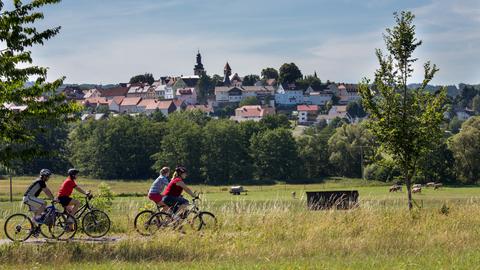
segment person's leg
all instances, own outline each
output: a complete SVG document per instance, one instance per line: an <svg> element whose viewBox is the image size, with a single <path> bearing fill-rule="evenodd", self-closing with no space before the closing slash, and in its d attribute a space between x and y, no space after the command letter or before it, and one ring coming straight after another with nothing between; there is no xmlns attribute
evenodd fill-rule
<svg viewBox="0 0 480 270"><path fill-rule="evenodd" d="M76 213L80 206L80 202L77 200L72 198L68 206L69 210L70 209L69 213L72 215L74 215Z"/></svg>

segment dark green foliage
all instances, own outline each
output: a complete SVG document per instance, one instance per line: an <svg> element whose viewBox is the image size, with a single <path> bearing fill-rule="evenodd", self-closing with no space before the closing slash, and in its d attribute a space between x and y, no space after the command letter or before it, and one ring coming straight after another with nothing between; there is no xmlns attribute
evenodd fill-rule
<svg viewBox="0 0 480 270"><path fill-rule="evenodd" d="M187 181L198 183L204 181L201 172L202 138L202 129L200 124L206 124L206 122L195 117L194 114L180 113L176 113L170 117L166 125L166 135L162 138L157 140L157 145L160 141L161 148L153 154L152 157L155 161L153 168L158 172L162 167L167 166L174 168L179 165L185 166L189 172L189 180Z"/></svg>
<svg viewBox="0 0 480 270"><path fill-rule="evenodd" d="M366 113L363 108L362 101L360 100L358 101L350 102L347 106L347 111L350 116L355 119L356 118L364 118L366 115Z"/></svg>
<svg viewBox="0 0 480 270"><path fill-rule="evenodd" d="M248 144L244 143L240 125L228 120L221 120L217 121L210 121L203 129L203 145L204 149L202 157L202 171L207 184L233 184L237 181L252 179L252 161L248 153Z"/></svg>
<svg viewBox="0 0 480 270"><path fill-rule="evenodd" d="M257 97L253 96L252 97L248 97L244 99L239 103L239 107L245 106L248 105L259 105L259 99L258 101Z"/></svg>
<svg viewBox="0 0 480 270"><path fill-rule="evenodd" d="M59 33L60 26L42 31L38 31L34 25L43 19L45 15L37 10L45 6L61 2L57 0L36 0L24 4L20 1L14 1L13 10L4 10L3 2L0 6L0 42L2 46L0 53L0 165L10 166L14 160L26 160L41 155L43 151L39 145L32 143L48 126L49 121L55 121L59 119L67 121L70 115L78 109L74 104L66 103L63 95L57 95L55 91L63 82L63 77L50 83L46 81L47 68L32 65L33 60L30 48L36 45L42 45L48 40ZM24 110L13 111L6 108L4 104L12 104L26 106ZM31 78L35 78L33 85L25 86ZM30 125L38 119L43 120L35 125Z"/></svg>
<svg viewBox="0 0 480 270"><path fill-rule="evenodd" d="M264 117L264 118L260 120L261 125L268 129L284 128L288 129L291 128L291 124L286 115L281 114L277 114L275 115L268 115Z"/></svg>
<svg viewBox="0 0 480 270"><path fill-rule="evenodd" d="M278 80L279 76L279 75L278 71L274 68L269 67L262 70L261 75L263 80L274 79Z"/></svg>
<svg viewBox="0 0 480 270"><path fill-rule="evenodd" d="M476 183L480 178L480 116L476 116L471 118L464 123L460 132L452 137L449 141L449 147L453 153L455 160L455 165L460 181L470 184Z"/></svg>
<svg viewBox="0 0 480 270"><path fill-rule="evenodd" d="M281 83L294 83L298 80L303 78L303 76L300 70L296 65L295 63L285 63L280 67L279 72L279 79Z"/></svg>
<svg viewBox="0 0 480 270"><path fill-rule="evenodd" d="M321 84L321 80L317 77L313 75L309 75L304 78L298 79L296 82L297 88L300 89L306 90L307 88L311 86L315 88L315 87L319 87Z"/></svg>
<svg viewBox="0 0 480 270"><path fill-rule="evenodd" d="M290 131L282 128L272 130L268 130L262 133L258 133L252 137L251 141L250 152L254 161L255 173L256 176L261 179L268 179L289 180L294 178L298 174L299 160L295 141Z"/></svg>
<svg viewBox="0 0 480 270"><path fill-rule="evenodd" d="M70 161L73 165L81 170L84 174L103 179L135 179L152 177L154 173L151 169L153 162L150 156L156 153L160 150L160 141L164 134L164 124L152 121L145 117L133 117L125 115L106 120L94 121L88 121L77 126L71 133L68 145Z"/></svg>
<svg viewBox="0 0 480 270"><path fill-rule="evenodd" d="M256 82L260 81L260 77L257 75L251 74L253 75L248 75L243 78L242 86L253 86Z"/></svg>
<svg viewBox="0 0 480 270"><path fill-rule="evenodd" d="M216 82L206 74L202 74L199 79L197 83L198 95L198 102L201 104L206 103L208 98L214 95L214 91L216 84Z"/></svg>
<svg viewBox="0 0 480 270"><path fill-rule="evenodd" d="M133 84L136 83L145 83L150 85L154 83L154 78L152 74L150 73L144 73L146 74L142 74L134 76L130 79L129 83Z"/></svg>
<svg viewBox="0 0 480 270"><path fill-rule="evenodd" d="M420 183L435 182L450 183L455 182L455 159L452 151L448 147L448 146L445 140L438 145L433 148L431 152L430 152L419 160L418 169L415 182Z"/></svg>

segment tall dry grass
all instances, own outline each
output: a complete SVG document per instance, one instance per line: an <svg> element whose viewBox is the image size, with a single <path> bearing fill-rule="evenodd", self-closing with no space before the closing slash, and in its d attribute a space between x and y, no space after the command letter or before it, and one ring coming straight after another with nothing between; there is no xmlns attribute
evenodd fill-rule
<svg viewBox="0 0 480 270"><path fill-rule="evenodd" d="M298 265L313 266L350 267L350 266L382 268L387 266L401 269L411 266L427 269L448 269L454 266L461 269L470 267L480 260L480 214L480 206L474 203L449 206L448 214L435 208L411 211L404 209L384 208L367 204L356 209L347 211L308 211L298 204L282 201L274 201L261 203L244 201L231 201L219 206L207 201L205 207L213 210L218 217L220 228L212 232L182 234L176 231L165 231L153 237L140 237L133 230L133 217L141 206L138 202L124 203L119 210L126 215L115 215L112 219L114 224L113 233L122 235L123 240L115 243L94 244L81 242L37 244L13 244L0 246L0 264L8 265L38 263L52 265L95 263L107 263L118 262L127 265L139 263L147 264L158 261L176 263L189 263L193 265L226 265L231 262L262 263L273 266L278 265L295 266L297 261Z"/></svg>

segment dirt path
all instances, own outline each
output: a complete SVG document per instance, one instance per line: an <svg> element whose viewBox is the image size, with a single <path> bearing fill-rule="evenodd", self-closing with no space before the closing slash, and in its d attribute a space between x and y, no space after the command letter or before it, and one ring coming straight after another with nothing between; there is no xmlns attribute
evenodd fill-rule
<svg viewBox="0 0 480 270"><path fill-rule="evenodd" d="M75 238L67 241L70 242L75 242L92 243L96 243L100 244L105 243L113 243L118 242L125 239L125 237L119 236L114 236L112 237L93 238L83 237ZM56 243L59 242L68 242L66 241L52 240L54 239L37 238L32 237L23 243L34 244ZM14 243L8 239L0 239L0 245L10 244Z"/></svg>

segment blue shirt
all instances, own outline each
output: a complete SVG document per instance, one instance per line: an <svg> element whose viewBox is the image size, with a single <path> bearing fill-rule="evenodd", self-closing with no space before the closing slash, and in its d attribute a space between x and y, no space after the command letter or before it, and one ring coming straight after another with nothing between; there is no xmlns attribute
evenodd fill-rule
<svg viewBox="0 0 480 270"><path fill-rule="evenodd" d="M151 188L150 186L149 194L161 194L161 193L168 184L169 182L168 178L166 176L160 175L152 184Z"/></svg>

